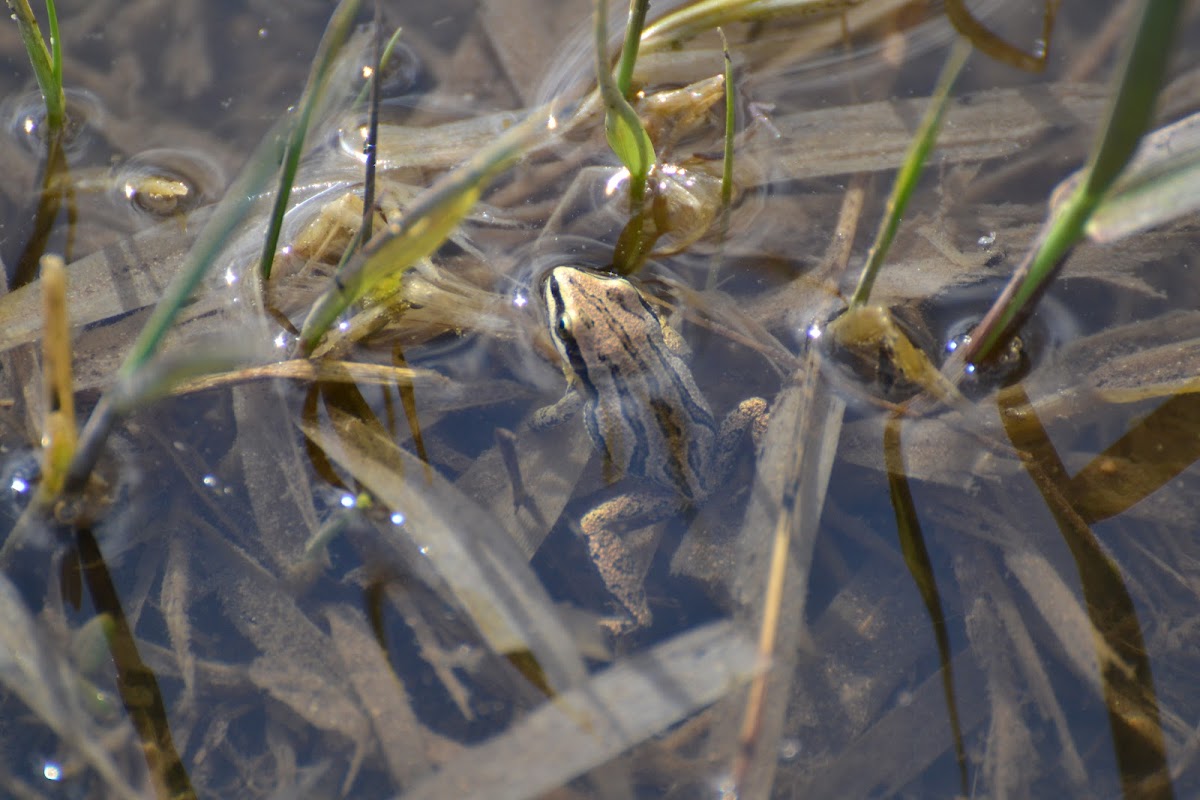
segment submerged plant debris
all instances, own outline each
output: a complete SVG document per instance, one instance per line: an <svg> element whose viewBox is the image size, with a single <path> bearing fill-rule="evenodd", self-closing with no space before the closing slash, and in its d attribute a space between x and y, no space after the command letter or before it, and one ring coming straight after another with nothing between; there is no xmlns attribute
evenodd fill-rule
<svg viewBox="0 0 1200 800"><path fill-rule="evenodd" d="M629 175L608 145L596 63L617 65L627 9L611 3L608 54L595 55L593 6L585 0L384 0L383 37L400 32L377 70L370 8L335 54L304 136L289 127L333 4L249 2L58 0L67 124L52 138L16 25L1 27L3 98L0 345L0 796L26 798L303 798L1193 796L1199 792L1200 548L1194 525L1200 451L1200 290L1191 273L1200 231L1191 196L1200 58L1195 3L1185 13L1150 137L1110 204L1001 357L959 376L943 370L1039 235L1057 187L1083 165L1107 109L1120 41L1136 3L948 4L1004 63L974 52L950 94L939 135L864 308L843 314L957 29L938 4L907 0L652 4L626 98L653 150L643 197L631 205ZM133 367L126 358L182 264L208 270L165 334ZM259 267L287 137L304 145L267 275ZM43 385L44 306L70 320L72 374ZM71 386L81 441L104 445L78 492L59 493L71 448ZM363 200L370 75L380 90L374 200ZM65 309L36 274L37 254L66 254Z"/></svg>

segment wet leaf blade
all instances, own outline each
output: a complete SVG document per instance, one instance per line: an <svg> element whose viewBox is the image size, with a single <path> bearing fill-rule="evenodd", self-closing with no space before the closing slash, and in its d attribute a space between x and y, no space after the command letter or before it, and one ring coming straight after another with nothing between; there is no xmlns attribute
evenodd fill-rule
<svg viewBox="0 0 1200 800"><path fill-rule="evenodd" d="M885 218L878 231L859 282L850 301L852 307L865 305L868 301L877 275L883 264L899 225L931 151L937 140L950 92L971 51L962 39L958 39L947 57L919 130L911 143L903 165L896 177L886 207Z"/></svg>
<svg viewBox="0 0 1200 800"><path fill-rule="evenodd" d="M72 670L64 656L49 647L38 624L7 577L0 573L0 683L20 699L45 725L79 753L104 781L107 790L126 800L134 800L143 796L127 783L112 756L101 744L101 736L87 715L74 699L78 696L70 687Z"/></svg>
<svg viewBox="0 0 1200 800"><path fill-rule="evenodd" d="M564 691L584 679L583 663L577 649L548 596L514 541L469 499L435 473L428 482L405 477L426 474L421 462L396 445L388 434L332 407L333 432L305 419L300 424L304 434L373 493L377 500L405 516L404 530L396 530L393 535L409 537L449 587L489 645L498 655L532 651L556 691Z"/></svg>
<svg viewBox="0 0 1200 800"><path fill-rule="evenodd" d="M324 32L306 82L299 104L299 110L291 121L273 209L271 214L260 261L259 272L265 281L269 277L291 190L294 184L306 136L311 122L323 100L334 65L350 35L355 18L361 5L361 0L341 0Z"/></svg>
<svg viewBox="0 0 1200 800"><path fill-rule="evenodd" d="M987 356L1055 276L1083 234L1087 221L1134 154L1153 114L1183 4L1180 0L1144 0L1133 27L1105 123L1101 129L1083 178L1058 213L1050 219L1036 249L1020 267L1000 297L974 332L962 358L973 361Z"/></svg>
<svg viewBox="0 0 1200 800"><path fill-rule="evenodd" d="M61 47L59 42L57 17L53 2L47 2L52 38L53 54L47 46L36 19L27 0L8 0L8 6L12 12L44 100L47 112L46 122L52 137L62 129L65 119L65 96L63 92L61 74Z"/></svg>
<svg viewBox="0 0 1200 800"><path fill-rule="evenodd" d="M653 144L640 119L621 91L613 77L607 55L607 0L598 0L594 15L597 83L605 109L605 133L609 147L626 168L630 176L630 196L631 206L635 211L640 209L645 193L646 179L655 162Z"/></svg>
<svg viewBox="0 0 1200 800"><path fill-rule="evenodd" d="M620 661L585 684L546 703L491 740L470 749L402 796L402 800L429 800L446 797L487 797L499 800L539 796L609 760L740 687L763 669L751 640L728 622L718 622L680 635L645 652Z"/></svg>
<svg viewBox="0 0 1200 800"><path fill-rule="evenodd" d="M1102 243L1110 243L1126 236L1166 223L1200 208L1200 194L1194 188L1200 184L1200 114L1194 114L1145 136L1128 167L1088 220L1086 230L1092 240Z"/></svg>
<svg viewBox="0 0 1200 800"><path fill-rule="evenodd" d="M436 250L468 214L491 181L514 164L528 147L557 126L556 106L552 104L532 111L525 120L513 126L466 162L441 178L414 200L401 221L378 235L364 248L360 257L353 259L315 303L304 323L299 340L299 349L305 353L311 353L324 334L348 308L381 281L393 277Z"/></svg>

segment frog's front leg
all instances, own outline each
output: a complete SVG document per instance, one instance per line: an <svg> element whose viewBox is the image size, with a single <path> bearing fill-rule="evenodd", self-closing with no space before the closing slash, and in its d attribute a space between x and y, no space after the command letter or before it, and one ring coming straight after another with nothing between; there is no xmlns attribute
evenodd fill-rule
<svg viewBox="0 0 1200 800"><path fill-rule="evenodd" d="M584 403L584 399L580 392L573 387L569 387L567 391L562 398L553 404L543 407L534 412L529 421L530 428L536 431L544 430L566 422L579 412Z"/></svg>
<svg viewBox="0 0 1200 800"><path fill-rule="evenodd" d="M714 474L718 485L725 482L729 475L738 451L738 446L745 431L749 428L756 450L764 436L769 418L769 409L767 401L760 397L751 397L743 401L730 411L723 421L719 430L715 449L716 459Z"/></svg>
<svg viewBox="0 0 1200 800"><path fill-rule="evenodd" d="M584 516L580 524L587 541L589 553L609 591L622 605L628 616L604 624L617 635L649 625L653 618L645 596L644 579L655 554L661 532L649 526L679 512L684 507L684 501L676 495L656 489L630 491L601 503Z"/></svg>

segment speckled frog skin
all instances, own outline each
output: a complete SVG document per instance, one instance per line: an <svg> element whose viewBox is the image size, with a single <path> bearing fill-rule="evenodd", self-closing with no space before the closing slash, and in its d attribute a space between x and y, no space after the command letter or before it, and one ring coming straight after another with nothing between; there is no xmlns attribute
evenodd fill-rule
<svg viewBox="0 0 1200 800"><path fill-rule="evenodd" d="M551 337L560 355L569 386L563 400L534 414L533 427L544 427L565 420L581 410L590 438L606 460L606 466L619 476L647 478L650 482L604 502L583 517L580 524L603 579L631 617L610 626L621 632L648 624L651 618L641 583L649 557L632 551L614 529L647 525L707 499L726 478L741 435L750 423L765 418L766 402L760 398L745 400L718 426L683 357L684 345L677 333L665 324L630 280L570 265L553 268L542 285Z"/></svg>

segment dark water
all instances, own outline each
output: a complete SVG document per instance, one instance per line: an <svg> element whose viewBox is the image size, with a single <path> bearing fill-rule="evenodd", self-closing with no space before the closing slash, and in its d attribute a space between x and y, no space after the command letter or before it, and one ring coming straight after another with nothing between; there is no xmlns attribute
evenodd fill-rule
<svg viewBox="0 0 1200 800"><path fill-rule="evenodd" d="M141 406L116 425L89 497L5 545L0 648L0 793L15 797L732 797L735 754L752 753L741 797L1186 796L1195 793L1197 553L1194 533L1195 219L1187 217L1110 247L1082 246L1022 334L1021 383L950 411L914 401L882 345L855 368L826 363L839 352L814 337L850 291L881 216L890 179L953 36L936 13L912 8L815 44L782 23L729 29L739 91L738 194L724 236L710 205L672 217L672 236L633 279L661 318L688 340L690 369L718 421L749 396L768 399L773 417L757 450L742 439L716 492L653 529L628 531L622 541L660 540L645 550L648 624L613 638L603 626L625 612L592 563L579 525L597 503L653 484L603 463L578 420L537 431L528 422L563 392L538 282L557 264L606 267L628 217L596 116L570 129L498 178L449 244L369 309L343 321L356 334L310 364L291 357L296 330L333 269L289 256L262 302L252 279L269 197L248 213L168 347L175 354L238 345L239 361L302 371L276 383L249 372ZM44 250L68 251L75 275L143 276L160 291L210 203L221 198L262 135L297 101L331 8L324 2L101 2L61 4L66 83L87 123L68 149L77 220L57 216ZM908 212L875 295L929 351L983 312L1034 237L1054 185L1082 163L1104 109L1112 61L1108 9L1063 7L1045 73L1033 77L975 54L957 86L940 148ZM381 116L400 144L385 144L380 206L387 212L507 130L517 112L585 83L593 68L587 3L453 3L385 3L388 26L405 28ZM14 26L0 38L5 124L0 251L12 279L34 230L41 142L22 130L40 105ZM31 290L5 341L2 418L4 528L14 528L36 485L41 418L36 351L15 326L38 318ZM78 417L90 413L143 322L149 301L114 276L120 306L74 300ZM338 100L313 133L283 241L298 250L303 224L359 186L350 100ZM780 523L792 542L765 714L748 750L739 747L773 537ZM659 151L686 175L719 174L720 102ZM646 59L648 93L715 75L722 61L714 39ZM1182 31L1160 117L1170 121L1195 110L1193 25ZM1004 35L1032 46L1041 24L1037 9L977 8ZM171 258L80 259L140 232ZM145 193L144 174L180 177L191 192L178 212ZM368 39L358 37L333 92L353 98ZM857 225L837 234L839 210L854 191L865 197Z"/></svg>

